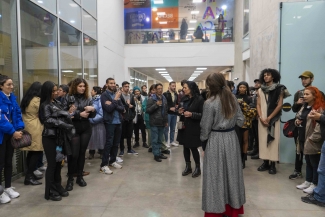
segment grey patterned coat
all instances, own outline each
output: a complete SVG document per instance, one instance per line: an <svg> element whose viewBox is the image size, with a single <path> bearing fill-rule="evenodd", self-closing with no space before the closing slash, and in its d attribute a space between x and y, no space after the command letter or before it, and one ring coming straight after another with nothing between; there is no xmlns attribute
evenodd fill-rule
<svg viewBox="0 0 325 217"><path fill-rule="evenodd" d="M201 141L208 140L204 156L203 176L202 208L205 212L212 213L221 213L225 212L225 205L228 204L233 208L238 209L245 203L245 191L241 159L241 152L238 139L235 131L225 132L213 132L210 130L224 130L233 128L237 124L240 128L244 123L244 117L239 106L234 117L230 119L226 119L222 113L222 108L220 99L217 95L216 99L210 98L204 103L203 114L201 121Z"/></svg>

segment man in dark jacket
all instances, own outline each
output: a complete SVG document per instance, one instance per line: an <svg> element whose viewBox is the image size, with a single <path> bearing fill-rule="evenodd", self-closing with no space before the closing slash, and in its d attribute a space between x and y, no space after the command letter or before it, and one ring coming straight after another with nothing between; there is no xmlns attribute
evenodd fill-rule
<svg viewBox="0 0 325 217"><path fill-rule="evenodd" d="M118 150L118 146L120 142L121 134L121 124L123 119L121 114L125 113L125 108L120 99L122 93L119 91L117 91L115 81L113 78L107 78L107 89L101 96L101 102L103 110L103 115L104 123L106 131L106 141L103 153L101 167L99 172L106 174L112 174L113 172L109 169L108 165L118 169L122 169L122 166L116 163L116 158Z"/></svg>
<svg viewBox="0 0 325 217"><path fill-rule="evenodd" d="M318 168L317 173L318 171L318 184L316 188L314 189L313 193L301 198L302 201L306 203L313 204L323 207L325 207L325 143L324 143L321 150L321 157ZM315 120L320 123L322 140L325 140L325 113L322 114L312 110L308 116L313 120Z"/></svg>
<svg viewBox="0 0 325 217"><path fill-rule="evenodd" d="M151 131L152 151L154 155L154 160L158 161L156 162L161 162L161 159L167 159L167 157L162 154L160 150L160 149L162 145L162 139L164 131L164 128L168 126L168 116L167 109L168 111L167 101L163 94L162 95L163 90L163 86L160 83L155 85L156 90L156 94L152 94L150 98L148 99L146 111L149 115L149 119L150 123Z"/></svg>
<svg viewBox="0 0 325 217"><path fill-rule="evenodd" d="M124 139L126 138L127 140L128 154L133 154L138 155L138 153L134 151L131 147L131 143L134 126L133 124L133 120L135 116L135 103L133 94L129 94L129 87L130 83L126 81L125 80L122 84L122 90L121 101L124 106L126 111L123 115L122 126L122 130L120 144L120 152L119 156L122 157L124 154Z"/></svg>
<svg viewBox="0 0 325 217"><path fill-rule="evenodd" d="M298 155L296 152L295 168L294 172L289 177L289 179L295 179L300 178L302 177L302 173L303 157L303 150L301 150L301 151ZM304 89L297 91L294 96L294 102L292 107L292 111L296 113L299 112L304 102L303 100L304 96ZM301 80L302 84L304 88L311 86L312 86L312 82L314 81L314 77L313 73L309 71L304 71L299 77ZM294 138L295 144L297 139L297 138L296 137ZM324 93L322 93L323 95L324 97Z"/></svg>
<svg viewBox="0 0 325 217"><path fill-rule="evenodd" d="M177 114L178 100L178 96L176 92L176 83L173 81L169 83L169 87L168 91L163 94L167 100L168 110L168 126L164 129L165 140L167 144L165 145L169 146L169 144L177 147L179 145L178 144L174 142L175 128L177 120ZM170 129L170 142L168 142L168 133Z"/></svg>

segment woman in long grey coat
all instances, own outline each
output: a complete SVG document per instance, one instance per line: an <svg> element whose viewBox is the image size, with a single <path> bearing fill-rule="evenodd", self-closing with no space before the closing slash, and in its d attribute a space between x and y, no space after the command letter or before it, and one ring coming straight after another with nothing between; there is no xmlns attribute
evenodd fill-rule
<svg viewBox="0 0 325 217"><path fill-rule="evenodd" d="M241 127L244 123L244 117L235 98L226 84L224 76L220 73L215 73L208 76L206 83L209 88L208 100L204 103L203 114L201 121L201 141L203 141L204 156L203 173L203 185L202 208L205 212L205 217L215 217L225 215L233 217L243 214L243 205L245 202L245 190L244 183L241 160L241 152L238 139L235 130L235 125Z"/></svg>

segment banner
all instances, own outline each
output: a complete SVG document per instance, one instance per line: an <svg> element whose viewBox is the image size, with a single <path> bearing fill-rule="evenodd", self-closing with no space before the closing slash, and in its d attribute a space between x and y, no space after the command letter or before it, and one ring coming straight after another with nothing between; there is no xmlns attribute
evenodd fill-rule
<svg viewBox="0 0 325 217"><path fill-rule="evenodd" d="M125 29L151 29L151 8L138 8L134 9L124 9L125 17Z"/></svg>
<svg viewBox="0 0 325 217"><path fill-rule="evenodd" d="M151 0L151 7L154 8L159 8L174 7L178 7L179 3L179 0L163 0L163 4L157 4L153 3L157 0Z"/></svg>
<svg viewBox="0 0 325 217"><path fill-rule="evenodd" d="M179 15L179 11L178 7L175 7L171 8L158 8L158 10L156 11L152 11L152 28L154 29L159 28L163 29L168 28L179 28L179 20L178 22Z"/></svg>
<svg viewBox="0 0 325 217"><path fill-rule="evenodd" d="M151 6L151 0L124 0L124 8L150 8Z"/></svg>

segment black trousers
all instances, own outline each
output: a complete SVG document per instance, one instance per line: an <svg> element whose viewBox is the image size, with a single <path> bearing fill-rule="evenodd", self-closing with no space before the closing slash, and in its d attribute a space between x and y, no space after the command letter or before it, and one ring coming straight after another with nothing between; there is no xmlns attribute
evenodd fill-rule
<svg viewBox="0 0 325 217"><path fill-rule="evenodd" d="M61 162L56 162L56 139L54 138L42 137L42 141L48 165L47 166L46 174L45 179L45 199L49 199L49 195L51 191L52 192L58 194L57 189L60 185L61 188Z"/></svg>
<svg viewBox="0 0 325 217"><path fill-rule="evenodd" d="M251 130L253 138L251 138L251 135L249 139L253 144L253 151L256 151L254 152L259 153L259 145L258 130L258 120L253 120L252 122L252 126Z"/></svg>
<svg viewBox="0 0 325 217"><path fill-rule="evenodd" d="M318 183L318 173L317 171L320 160L320 154L315 154L311 155L305 155L306 163L306 181L311 182L315 185L319 184Z"/></svg>
<svg viewBox="0 0 325 217"><path fill-rule="evenodd" d="M43 153L43 151L28 151L26 160L27 168L26 176L28 175L32 175L35 170L35 168L36 168L40 157Z"/></svg>
<svg viewBox="0 0 325 217"><path fill-rule="evenodd" d="M11 144L11 138L12 136L5 134L3 140L1 145L0 143L0 186L2 182L2 173L4 170L5 188L9 188L11 187L12 173L12 167L13 169L12 161L14 150L14 149Z"/></svg>
<svg viewBox="0 0 325 217"><path fill-rule="evenodd" d="M71 146L72 151L72 155L70 155L68 163L68 174L69 176L73 176L76 172L78 176L82 176L84 168L85 160L85 156L92 133L92 129L91 125L89 121L75 121L74 124L75 130L76 128L76 133L72 139Z"/></svg>
<svg viewBox="0 0 325 217"><path fill-rule="evenodd" d="M144 123L144 119L143 119L142 115L138 115L137 118L137 122L138 123L134 124L134 126L135 142L139 142L139 130L141 130L142 140L143 143L146 143L146 127Z"/></svg>
<svg viewBox="0 0 325 217"><path fill-rule="evenodd" d="M132 149L131 148L132 135L134 127L133 120L129 120L131 121L123 121L122 126L122 130L120 142L120 150L123 151L124 151L125 148L124 143L124 139L128 140L127 141L127 145L128 151Z"/></svg>
<svg viewBox="0 0 325 217"><path fill-rule="evenodd" d="M95 154L95 150L89 150L89 154ZM98 149L98 153L101 154L103 153L103 149Z"/></svg>
<svg viewBox="0 0 325 217"><path fill-rule="evenodd" d="M185 162L190 162L190 157L192 151L193 158L196 164L200 164L200 157L199 152L197 148L188 148L184 146L183 152L185 160Z"/></svg>

